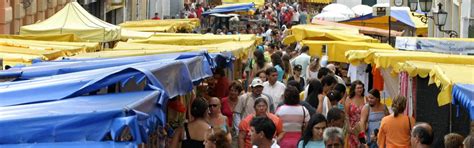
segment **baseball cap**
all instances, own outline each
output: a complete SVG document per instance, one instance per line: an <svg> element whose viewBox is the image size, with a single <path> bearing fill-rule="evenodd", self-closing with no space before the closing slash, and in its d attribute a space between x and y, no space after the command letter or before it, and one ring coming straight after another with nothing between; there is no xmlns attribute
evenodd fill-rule
<svg viewBox="0 0 474 148"><path fill-rule="evenodd" d="M296 66L292 69L300 71L302 70L302 66L298 64L299 65L294 65Z"/></svg>
<svg viewBox="0 0 474 148"><path fill-rule="evenodd" d="M263 88L263 81L259 78L255 78L252 80L251 87L262 86Z"/></svg>

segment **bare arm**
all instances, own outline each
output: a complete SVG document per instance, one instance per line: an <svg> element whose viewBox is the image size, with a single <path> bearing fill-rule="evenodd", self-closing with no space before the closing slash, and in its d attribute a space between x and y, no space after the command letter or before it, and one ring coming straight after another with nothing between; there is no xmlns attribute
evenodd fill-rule
<svg viewBox="0 0 474 148"><path fill-rule="evenodd" d="M368 106L364 106L362 109L359 123L360 129L364 131L366 130L368 114L369 114Z"/></svg>
<svg viewBox="0 0 474 148"><path fill-rule="evenodd" d="M320 95L318 95L318 99L319 101L318 106L316 110L317 113L321 113L322 115L323 105L324 96Z"/></svg>
<svg viewBox="0 0 474 148"><path fill-rule="evenodd" d="M247 133L245 131L241 131L239 132L238 141L238 147L240 148L244 148L245 146L245 137Z"/></svg>
<svg viewBox="0 0 474 148"><path fill-rule="evenodd" d="M183 136L183 128L179 127L181 128L177 128L175 134L173 136L171 143L171 148L177 148L179 147L179 143L183 140L181 139Z"/></svg>

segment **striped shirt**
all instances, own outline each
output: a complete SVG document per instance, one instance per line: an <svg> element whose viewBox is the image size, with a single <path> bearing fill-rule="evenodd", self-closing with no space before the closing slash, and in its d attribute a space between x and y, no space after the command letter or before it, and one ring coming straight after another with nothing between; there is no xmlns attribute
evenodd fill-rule
<svg viewBox="0 0 474 148"><path fill-rule="evenodd" d="M275 114L280 118L283 123L283 131L288 132L301 132L303 121L306 123L310 120L310 115L307 109L300 105L286 105L286 104L281 106L277 109Z"/></svg>

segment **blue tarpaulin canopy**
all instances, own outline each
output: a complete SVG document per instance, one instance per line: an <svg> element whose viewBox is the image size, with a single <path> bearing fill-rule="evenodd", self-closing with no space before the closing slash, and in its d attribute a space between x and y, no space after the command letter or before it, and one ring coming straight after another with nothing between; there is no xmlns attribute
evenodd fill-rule
<svg viewBox="0 0 474 148"><path fill-rule="evenodd" d="M207 15L217 13L222 13L239 12L243 12L255 9L254 6L256 5L253 3L244 3L240 4L234 4L226 6L217 7L208 11L204 12L203 15Z"/></svg>
<svg viewBox="0 0 474 148"><path fill-rule="evenodd" d="M83 147L92 148L135 148L136 146L135 144L128 142L103 142L81 141L79 142L64 142L44 143L33 143L13 144L9 144L1 145L0 147L5 148L19 148L17 147L26 148L53 148L51 147L58 148L85 148Z"/></svg>
<svg viewBox="0 0 474 148"><path fill-rule="evenodd" d="M171 98L178 95L183 95L192 90L193 81L198 81L201 79L212 76L212 71L208 63L204 62L204 57L200 56L194 58L179 60L161 60L145 62L115 67L91 70L47 77L43 77L35 79L15 82L0 83L0 94L2 101L0 101L0 106L7 106L32 103L59 100L67 98L79 96L102 89L114 84L121 83L123 87L129 80L135 80L137 84L146 78L149 87L155 87L165 90L165 94ZM159 104L163 105L167 100L159 100Z"/></svg>
<svg viewBox="0 0 474 148"><path fill-rule="evenodd" d="M141 91L135 92L78 97L64 100L15 106L4 107L0 107L0 129L3 129L0 133L0 143L5 144L28 143L68 142L79 141L101 141L108 133L115 140L125 128L129 128L134 141L138 144L143 142L149 131L153 130L160 119L165 119L157 114L159 107L156 103L160 96L160 91Z"/></svg>
<svg viewBox="0 0 474 148"><path fill-rule="evenodd" d="M459 104L463 107L468 111L470 115L471 121L474 121L474 84L455 84L453 87L452 91L453 99L453 104Z"/></svg>
<svg viewBox="0 0 474 148"><path fill-rule="evenodd" d="M224 53L217 53L209 54L202 52L191 52L189 53L181 53L167 54L147 56L131 57L118 58L100 59L83 59L79 60L71 59L67 59L58 61L44 62L34 63L33 65L26 67L12 68L8 70L4 71L0 71L0 78L16 78L19 80L32 79L32 78L48 76L77 72L95 69L111 67L144 62L160 60L175 60L191 58L197 56L202 56L206 57L204 62L208 62L213 67L217 65L215 63L222 64L226 67L232 63L232 55Z"/></svg>

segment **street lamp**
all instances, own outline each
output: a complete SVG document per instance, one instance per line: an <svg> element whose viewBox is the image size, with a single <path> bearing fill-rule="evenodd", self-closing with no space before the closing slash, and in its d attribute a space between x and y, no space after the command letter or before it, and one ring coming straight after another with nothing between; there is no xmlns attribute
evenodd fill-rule
<svg viewBox="0 0 474 148"><path fill-rule="evenodd" d="M417 9L418 4L418 0L409 0L409 5L408 3L410 10L410 11L415 12Z"/></svg>
<svg viewBox="0 0 474 148"><path fill-rule="evenodd" d="M398 7L403 6L403 1L405 0L394 0L394 5Z"/></svg>
<svg viewBox="0 0 474 148"><path fill-rule="evenodd" d="M438 5L439 9L438 12L433 12L433 19L436 26L438 26L439 31L449 34L450 37L457 37L458 35L458 33L456 31L452 30L443 30L442 28L445 24L446 26L447 17L448 13L442 9L442 5L440 2Z"/></svg>
<svg viewBox="0 0 474 148"><path fill-rule="evenodd" d="M427 14L431 9L432 4L432 0L409 0L409 7L411 12L412 10L412 16L414 16L420 18L422 23L427 24L428 17ZM419 3L421 11L425 12L425 14L423 15L418 15L414 13L418 8L417 8Z"/></svg>
<svg viewBox="0 0 474 148"><path fill-rule="evenodd" d="M420 7L421 11L427 13L431 11L432 4L432 0L419 0Z"/></svg>

